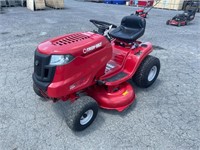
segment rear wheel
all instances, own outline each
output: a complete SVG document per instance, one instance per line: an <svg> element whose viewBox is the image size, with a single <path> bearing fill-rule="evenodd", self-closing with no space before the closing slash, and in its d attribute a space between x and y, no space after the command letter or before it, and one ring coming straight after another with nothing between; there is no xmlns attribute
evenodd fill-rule
<svg viewBox="0 0 200 150"><path fill-rule="evenodd" d="M187 23L189 22L185 21L185 25L189 24Z"/></svg>
<svg viewBox="0 0 200 150"><path fill-rule="evenodd" d="M94 99L88 96L84 96L82 97L81 97L71 104L70 108L67 111L67 123L70 129L74 130L75 131L81 131L88 127L95 119L97 115L98 111L98 105Z"/></svg>
<svg viewBox="0 0 200 150"><path fill-rule="evenodd" d="M160 70L160 62L158 58L148 55L142 62L140 66L136 72L132 79L139 87L146 88L152 85L155 81L156 80Z"/></svg>
<svg viewBox="0 0 200 150"><path fill-rule="evenodd" d="M37 88L35 84L33 84L33 89L34 91L39 97L44 98L44 97L41 93L39 89Z"/></svg>

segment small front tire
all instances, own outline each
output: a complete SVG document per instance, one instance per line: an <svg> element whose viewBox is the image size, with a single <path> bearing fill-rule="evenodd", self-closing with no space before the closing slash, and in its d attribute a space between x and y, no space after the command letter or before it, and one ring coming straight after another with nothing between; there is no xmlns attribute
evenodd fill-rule
<svg viewBox="0 0 200 150"><path fill-rule="evenodd" d="M44 98L44 97L41 93L41 91L37 88L35 84L33 84L33 89L34 91L39 97Z"/></svg>
<svg viewBox="0 0 200 150"><path fill-rule="evenodd" d="M72 103L70 107L67 111L67 120L66 120L68 127L74 131L81 131L85 129L92 124L92 123L95 119L98 113L98 105L96 101L92 98L88 96L84 96L77 99L77 100Z"/></svg>
<svg viewBox="0 0 200 150"><path fill-rule="evenodd" d="M148 17L148 13L145 13L144 18L147 18Z"/></svg>
<svg viewBox="0 0 200 150"><path fill-rule="evenodd" d="M170 20L167 20L166 25L169 25Z"/></svg>
<svg viewBox="0 0 200 150"><path fill-rule="evenodd" d="M137 85L142 88L146 88L152 85L155 81L156 80L160 70L160 63L159 59L150 55L148 55L142 62L132 79L136 84Z"/></svg>

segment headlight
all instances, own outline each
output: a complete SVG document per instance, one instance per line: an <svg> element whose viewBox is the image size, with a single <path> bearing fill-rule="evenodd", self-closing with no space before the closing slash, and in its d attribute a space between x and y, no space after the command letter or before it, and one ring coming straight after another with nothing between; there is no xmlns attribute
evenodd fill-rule
<svg viewBox="0 0 200 150"><path fill-rule="evenodd" d="M71 55L52 55L50 61L50 65L62 65L67 64L73 60L75 58Z"/></svg>

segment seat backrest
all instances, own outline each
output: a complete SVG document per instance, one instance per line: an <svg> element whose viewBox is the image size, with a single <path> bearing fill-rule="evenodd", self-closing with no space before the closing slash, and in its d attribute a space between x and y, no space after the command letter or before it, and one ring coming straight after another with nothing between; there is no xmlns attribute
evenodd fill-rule
<svg viewBox="0 0 200 150"><path fill-rule="evenodd" d="M144 18L134 15L130 15L132 16L126 16L122 19L121 24L121 25L110 32L110 35L114 38L118 39L127 43L130 43L135 41L143 35L145 31L146 22Z"/></svg>
<svg viewBox="0 0 200 150"><path fill-rule="evenodd" d="M137 15L132 15L130 16L126 16L122 19L121 24L123 26L127 28L138 29L145 28L146 24L146 22L144 18L136 16Z"/></svg>

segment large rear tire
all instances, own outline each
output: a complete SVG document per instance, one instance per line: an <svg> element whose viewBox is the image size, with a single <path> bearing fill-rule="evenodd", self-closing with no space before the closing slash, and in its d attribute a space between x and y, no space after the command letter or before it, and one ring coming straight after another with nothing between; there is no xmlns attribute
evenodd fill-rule
<svg viewBox="0 0 200 150"><path fill-rule="evenodd" d="M88 96L85 96L81 97L72 103L70 107L67 111L67 120L66 120L68 127L74 131L81 131L85 129L92 124L92 123L95 119L98 113L98 105L96 101L92 98Z"/></svg>
<svg viewBox="0 0 200 150"><path fill-rule="evenodd" d="M136 84L137 85L142 88L146 88L152 85L155 81L156 80L160 70L160 63L159 59L150 55L148 55L142 62L132 79Z"/></svg>
<svg viewBox="0 0 200 150"><path fill-rule="evenodd" d="M185 22L185 25L189 24L188 23L187 19Z"/></svg>

